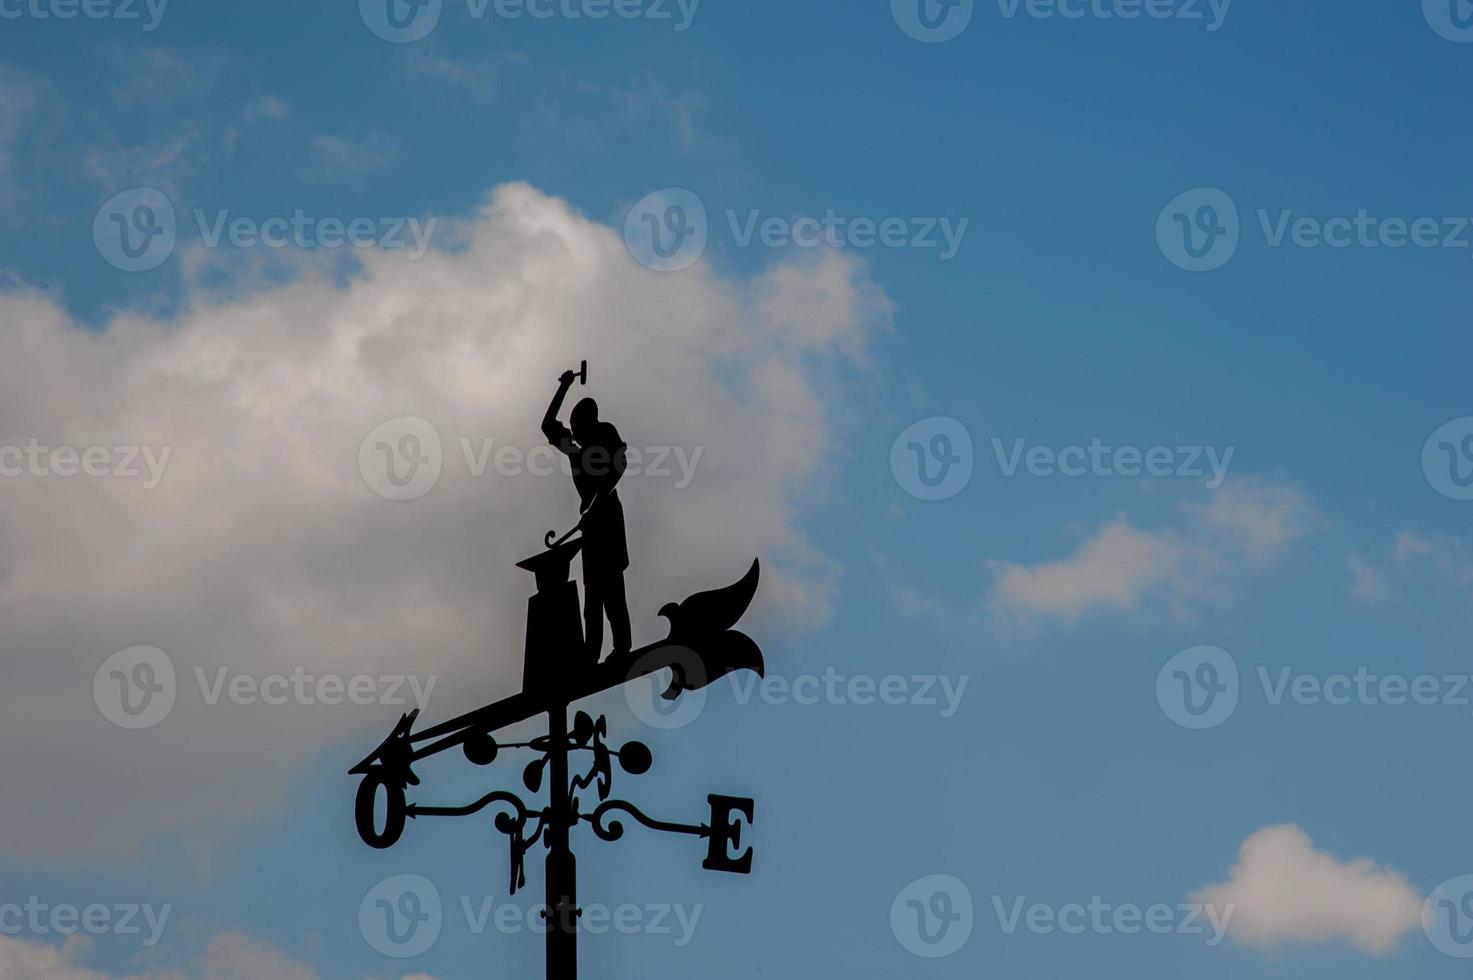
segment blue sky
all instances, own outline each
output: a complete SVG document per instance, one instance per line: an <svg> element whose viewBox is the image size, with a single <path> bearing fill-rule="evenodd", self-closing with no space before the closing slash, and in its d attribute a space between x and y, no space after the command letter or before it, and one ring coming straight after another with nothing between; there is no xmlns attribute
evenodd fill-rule
<svg viewBox="0 0 1473 980"><path fill-rule="evenodd" d="M376 5L173 2L62 20L49 0L0 1L1 447L170 448L156 489L126 477L65 477L2 454L0 601L15 678L1 697L13 746L0 903L169 907L159 943L110 929L87 944L0 917L0 965L39 978L538 976L543 943L526 928L475 931L463 908L507 902L505 841L484 820L418 821L394 850L370 851L352 832L350 767L392 726L399 708L209 703L195 676L412 674L437 681L424 715L437 721L517 688L526 587L514 568L577 503L562 481L467 474L462 438L529 450L558 373L587 357L594 393L632 446L703 452L689 482L654 476L629 485L636 642L659 638L658 605L735 579L757 553L767 569L751 621L775 686L716 683L689 725L661 731L616 693L597 699L617 738L647 741L656 767L615 789L666 820L702 820L708 792L756 798L751 877L701 872L702 844L631 829L617 844L576 835L583 903L638 906L637 927L582 939L585 977L692 975L1275 977L1459 976L1472 917L1419 919L1435 887L1473 872L1463 740L1473 715L1468 669L1472 436L1466 366L1473 255L1465 104L1473 57L1465 0L1393 4L921 2L957 36L918 40L912 1L631 3L606 19L444 1L428 36L400 44L377 35ZM109 656L141 646L164 650L179 676L174 714L140 732L112 725L87 687ZM414 958L385 957L359 922L365 895L399 874L425 878L444 903L439 939ZM443 440L443 478L415 500L388 500L357 457L375 425L412 416ZM1169 906L1169 935L1006 927L1017 901L1055 917L1096 897L1112 909ZM423 767L420 802L453 803L518 783L519 761L481 772L449 755ZM175 245L135 272L106 233L164 200ZM675 221L674 201L705 236L675 272L650 268L644 218ZM1227 666L1239 677L1209 728L1175 694ZM1220 942L1178 927L1192 903L1234 908ZM939 894L974 911L939 940L916 912ZM370 247L334 247L326 219L361 224ZM864 684L895 675L900 704L865 703ZM301 217L302 242L273 249L258 236ZM805 216L845 229L804 248ZM1209 251L1200 272L1184 250L1187 225ZM516 904L541 891L540 858Z"/></svg>

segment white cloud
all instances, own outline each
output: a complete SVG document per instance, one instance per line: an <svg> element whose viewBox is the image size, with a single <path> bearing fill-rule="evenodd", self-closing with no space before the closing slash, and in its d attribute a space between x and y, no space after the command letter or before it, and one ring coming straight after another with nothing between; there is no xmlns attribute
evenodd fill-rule
<svg viewBox="0 0 1473 980"><path fill-rule="evenodd" d="M38 941L0 936L0 976L20 980L265 980L320 980L319 972L268 944L237 932L227 932L214 936L186 970L149 970L139 973L117 974L90 969L82 964L92 947L91 940L76 934L59 947ZM426 974L415 974L402 980L436 980Z"/></svg>
<svg viewBox="0 0 1473 980"><path fill-rule="evenodd" d="M1206 887L1192 896L1192 901L1220 907L1234 907L1228 934L1237 942L1266 951L1287 943L1322 944L1341 940L1366 953L1379 956L1391 953L1401 938L1420 923L1422 899L1402 874L1363 858L1344 861L1314 848L1310 838L1295 825L1276 825L1257 831L1244 842L1227 882Z"/></svg>
<svg viewBox="0 0 1473 980"><path fill-rule="evenodd" d="M1161 599L1175 607L1188 606L1210 593L1221 593L1238 575L1277 561L1292 542L1316 528L1321 522L1308 498L1296 488L1259 479L1226 484L1203 503L1187 505L1174 525L1154 530L1141 529L1119 515L1095 530L1068 558L1030 565L994 560L987 562L993 576L991 603L999 611L1032 616L1050 616L1071 620L1083 614L1101 610L1134 612L1151 599Z"/></svg>
<svg viewBox="0 0 1473 980"><path fill-rule="evenodd" d="M458 439L532 448L558 373L588 358L591 393L630 444L703 451L693 482L642 476L623 489L634 563L628 583L637 642L665 635L654 611L664 602L736 580L758 554L765 571L754 614L758 633L821 624L834 594L837 568L804 538L800 519L827 481L857 396L839 378L888 309L856 261L833 254L744 281L725 280L703 265L669 276L633 263L618 234L525 185L507 185L419 262L393 252L366 253L363 273L346 284L309 274L289 286L235 283L228 298L191 287L175 320L120 314L99 333L79 326L41 294L0 293L0 447L26 444L172 447L171 461L157 490L113 478L6 478L0 500L0 640L7 652L0 739L28 747L0 758L0 784L23 788L0 799L4 857L52 863L146 860L149 840L201 856L223 853L218 840L269 811L314 751L383 736L397 709L205 705L193 672L367 674L442 676L429 715L440 718L506 694L519 682L528 576L512 564L540 549L544 531L576 520L576 495L565 477L470 475ZM181 672L175 711L158 728L128 733L112 727L92 705L92 675L109 654L142 643L165 649ZM444 442L444 476L424 499L394 503L373 495L358 475L358 446L379 422L407 414L431 420Z"/></svg>
<svg viewBox="0 0 1473 980"><path fill-rule="evenodd" d="M1180 589L1191 557L1191 548L1174 533L1143 531L1132 526L1121 516L1102 527L1068 559L1027 566L998 561L988 562L994 577L994 601L1009 609L1073 618L1097 606L1133 611L1150 592L1174 583Z"/></svg>

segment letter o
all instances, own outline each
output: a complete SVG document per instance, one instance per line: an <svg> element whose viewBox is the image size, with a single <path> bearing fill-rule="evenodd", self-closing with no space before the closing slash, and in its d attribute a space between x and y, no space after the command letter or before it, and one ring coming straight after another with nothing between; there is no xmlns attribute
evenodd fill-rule
<svg viewBox="0 0 1473 980"><path fill-rule="evenodd" d="M401 838L406 822L406 804L404 787L386 780L377 768L365 776L358 790L355 803L355 824L361 839L368 845L376 849L389 849ZM376 814L377 792L380 785L386 790L386 805L384 826L381 832L377 828Z"/></svg>

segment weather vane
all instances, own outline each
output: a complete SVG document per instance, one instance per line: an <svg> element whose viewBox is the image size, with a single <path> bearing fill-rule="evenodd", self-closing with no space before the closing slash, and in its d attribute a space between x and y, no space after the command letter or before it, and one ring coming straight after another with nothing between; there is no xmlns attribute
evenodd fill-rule
<svg viewBox="0 0 1473 980"><path fill-rule="evenodd" d="M579 372L565 371L543 421L542 432L569 460L582 511L576 526L562 537L548 531L543 552L517 564L535 576L536 590L529 600L522 691L442 724L415 731L419 711L404 715L387 738L349 772L362 777L355 804L356 829L365 843L381 850L395 845L409 821L422 817L470 816L495 808L494 828L509 839L509 892L525 886L525 855L539 843L545 848L545 899L547 977L551 980L576 980L578 919L576 865L569 832L585 821L602 841L619 840L625 828L615 816L623 813L652 830L706 839L704 869L748 874L753 850L742 843L742 827L755 819L753 799L711 794L707 823L685 824L653 819L627 800L611 799L614 762L630 776L646 773L653 764L650 749L638 740L610 748L606 721L578 710L569 729L569 707L585 698L661 671L670 670L671 682L662 697L669 701L742 668L764 674L762 651L749 637L733 629L754 597L760 573L756 559L741 580L726 588L697 594L659 610L671 626L666 639L632 650L623 576L629 561L617 485L625 470L626 446L612 424L599 420L597 403L586 397L573 408L567 428L557 420L565 397L575 380L587 384L587 361ZM513 792L496 791L462 806L425 806L407 801L408 788L420 785L413 763L458 747L473 765L489 766L506 750L529 751L533 756L521 775L528 792L537 796L546 784L545 806L530 805ZM525 742L497 742L497 731L545 713L548 732ZM571 561L581 550L584 589L581 623L578 587L570 578ZM612 652L601 660L603 618L607 617L612 635ZM580 795L591 791L599 802L585 813ZM573 773L571 759L588 762L586 771Z"/></svg>

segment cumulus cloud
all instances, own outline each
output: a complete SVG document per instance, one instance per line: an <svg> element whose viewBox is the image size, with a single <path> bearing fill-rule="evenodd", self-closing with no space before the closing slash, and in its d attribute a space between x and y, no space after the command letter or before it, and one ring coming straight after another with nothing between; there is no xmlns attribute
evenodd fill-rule
<svg viewBox="0 0 1473 980"><path fill-rule="evenodd" d="M294 959L269 944L237 932L228 932L214 936L186 970L149 970L137 973L118 974L91 969L82 964L91 949L91 941L78 934L59 946L36 941L0 936L0 977L13 977L28 980L264 980L321 980L315 969ZM423 973L402 980L436 980Z"/></svg>
<svg viewBox="0 0 1473 980"><path fill-rule="evenodd" d="M8 653L0 738L28 748L0 759L5 858L51 862L143 860L148 841L220 854L219 838L269 811L315 746L383 735L398 708L208 703L199 680L280 674L444 677L428 714L439 719L505 694L519 685L528 576L513 564L540 549L544 532L576 521L576 496L566 477L472 471L485 446L530 452L559 372L587 358L591 393L633 447L677 447L700 462L685 485L677 468L629 479L623 493L634 559L628 584L637 643L665 635L654 612L663 602L736 580L756 554L764 558L764 582L752 615L762 631L812 628L825 621L839 569L804 537L800 521L831 469L865 335L889 314L883 298L854 260L831 254L736 281L701 266L669 276L633 263L617 233L524 184L500 187L474 215L450 225L424 259L371 251L349 281L311 271L284 285L236 281L223 293L188 285L180 314L169 319L122 313L97 332L75 324L52 300L33 292L0 293L0 446L148 447L170 460L156 489L126 477L6 477L0 500L0 637ZM110 653L144 643L166 651L179 674L174 711L156 728L123 732L93 705L93 675ZM359 447L378 424L405 415L425 419L443 442L442 477L416 501L383 500L359 475Z"/></svg>
<svg viewBox="0 0 1473 980"><path fill-rule="evenodd" d="M1309 837L1295 825L1279 825L1261 829L1246 839L1226 882L1209 886L1192 895L1192 901L1219 907L1234 907L1228 936L1242 944L1266 951L1287 943L1318 944L1342 941L1367 954L1382 956L1392 952L1400 939L1420 923L1422 900L1403 875L1363 857L1346 861L1315 849Z"/></svg>
<svg viewBox="0 0 1473 980"><path fill-rule="evenodd" d="M1224 485L1205 502L1185 505L1174 523L1155 530L1142 529L1119 515L1093 531L1070 557L1028 565L996 560L987 562L993 576L991 603L995 609L1009 613L1070 619L1099 610L1136 611L1153 597L1179 608L1225 589L1235 576L1269 565L1279 559L1290 544L1322 523L1306 495L1298 488L1258 478Z"/></svg>

